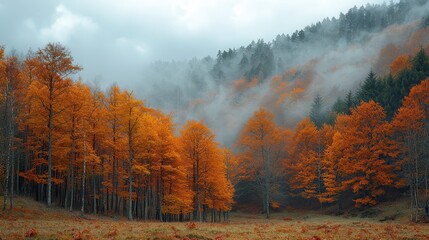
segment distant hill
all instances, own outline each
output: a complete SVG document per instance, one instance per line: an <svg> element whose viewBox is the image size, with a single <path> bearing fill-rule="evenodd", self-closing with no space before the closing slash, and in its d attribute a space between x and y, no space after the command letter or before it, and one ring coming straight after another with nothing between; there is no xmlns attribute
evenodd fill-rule
<svg viewBox="0 0 429 240"><path fill-rule="evenodd" d="M205 119L209 126L214 129L220 141L228 145L233 144L239 129L252 113L261 105L276 113L277 121L291 126L304 116L308 115L312 100L318 92L325 100L325 104L331 106L339 96L345 96L349 90L357 88L372 69L378 77L389 74L389 64L400 54L414 55L421 46L426 46L429 42L427 27L429 23L429 4L427 0L402 0L398 3L382 4L368 4L364 6L351 8L345 13L340 13L338 17L327 18L290 34L280 34L270 42L260 39L252 42L246 46L224 50L219 50L216 56L180 62L156 62L146 69L143 78L152 83L149 87L140 83L136 84L137 93L146 99L148 104L168 112L173 112L177 122L181 125L189 119ZM290 20L285 15L285 25Z"/></svg>

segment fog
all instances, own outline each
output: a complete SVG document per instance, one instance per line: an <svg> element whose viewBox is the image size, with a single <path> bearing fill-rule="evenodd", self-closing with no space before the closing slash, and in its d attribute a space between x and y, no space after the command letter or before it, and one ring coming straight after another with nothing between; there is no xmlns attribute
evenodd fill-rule
<svg viewBox="0 0 429 240"><path fill-rule="evenodd" d="M2 33L0 41L9 53L13 48L25 54L28 49L38 50L49 42L60 42L69 48L75 60L83 69L79 77L89 83L96 80L103 90L116 82L120 87L130 89L149 106L159 108L167 113L172 113L175 121L180 128L189 119L204 120L217 136L220 144L232 146L240 130L254 111L263 106L275 113L277 124L291 128L308 113L314 97L318 92L323 98L327 109L338 97L342 97L351 89L355 89L372 68L380 76L388 72L387 66L396 54L411 54L416 48L429 42L426 34L416 34L419 26L417 21L428 14L429 5L413 9L406 17L405 25L393 25L381 31L371 32L359 32L352 42L345 41L332 41L328 35L316 41L294 44L285 49L273 49L275 69L267 76L257 79L242 78L238 67L248 45L261 39L274 48L276 36L283 33L291 35L296 31L319 21L325 22L323 31L330 33L329 20L352 7L366 5L366 1L351 0L259 1L224 0L206 1L181 0L153 1L128 0L119 2L111 0L101 1L66 0L57 2L48 0L34 1L12 1L0 1L0 29ZM222 68L225 78L221 80L214 78L211 72L216 63L218 50L227 51L231 48L237 50L238 54L230 59ZM373 0L370 4L382 4L384 0ZM282 58L282 65L276 61Z"/></svg>
<svg viewBox="0 0 429 240"><path fill-rule="evenodd" d="M393 25L379 32L360 32L353 42L339 41L335 44L329 44L325 38L315 42L297 44L294 49L286 51L274 51L274 59L280 58L284 59L283 69L276 68L275 73L263 79L242 79L237 73L238 65L242 56L238 54L229 61L230 68L223 69L226 76L225 80L219 81L211 76L210 71L216 63L216 57L177 62L157 62L144 70L144 79L152 79L151 85L144 82L138 82L133 85L133 89L142 89L138 93L141 97L145 98L148 105L159 108L172 113L176 122L180 126L190 119L203 120L215 133L220 143L229 146L233 146L240 131L251 115L261 106L265 107L276 114L276 122L283 126L293 128L297 122L308 115L313 100L316 94L321 94L327 111L338 98L343 98L349 90L355 91L371 70L381 77L389 73L389 64L400 54L413 54L421 46L429 44L429 36L427 32L419 31L421 17L428 13L429 5L412 11L403 25ZM397 46L394 51L391 46Z"/></svg>

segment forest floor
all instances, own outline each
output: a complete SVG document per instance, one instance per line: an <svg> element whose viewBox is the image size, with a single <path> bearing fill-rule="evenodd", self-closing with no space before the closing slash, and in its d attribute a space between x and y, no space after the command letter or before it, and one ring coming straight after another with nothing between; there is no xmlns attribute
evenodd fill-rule
<svg viewBox="0 0 429 240"><path fill-rule="evenodd" d="M172 223L129 221L125 218L115 218L88 214L82 217L79 211L71 212L58 207L46 208L45 204L37 202L29 198L19 196L15 201L14 210L0 211L0 239L24 239L28 238L37 239L159 239L212 239L216 240L231 239L310 239L314 240L323 239L429 239L429 224L416 224L409 221L405 201L399 201L391 203L386 203L375 208L368 212L357 212L340 216L327 215L322 211L301 211L274 213L271 219L267 220L261 215L257 215L241 213L232 213L229 223L188 223L180 222ZM391 218L393 216L395 220L379 221Z"/></svg>

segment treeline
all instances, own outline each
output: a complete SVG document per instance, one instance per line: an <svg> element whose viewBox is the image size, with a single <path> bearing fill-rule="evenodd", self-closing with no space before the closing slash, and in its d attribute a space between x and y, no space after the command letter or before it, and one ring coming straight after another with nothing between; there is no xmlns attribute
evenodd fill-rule
<svg viewBox="0 0 429 240"><path fill-rule="evenodd" d="M325 114L325 108L322 96L316 95L308 117L299 122L294 130L285 129L275 124L273 114L263 108L255 112L242 131L237 144L240 152L238 156L241 173L245 173L246 178L242 178L236 189L237 202L242 203L260 200L268 219L270 210L291 204L292 199L299 199L301 207L304 199L316 201L322 206L337 204L341 212L345 203L353 202L355 207L362 208L375 205L380 201L393 199L402 193L410 194L410 218L417 222L421 216L428 218L429 190L429 60L423 48L414 57L400 56L391 64L391 75L379 79L372 71L356 91L351 91L342 99L338 99L329 114ZM250 198L246 193L251 189L257 189L257 197Z"/></svg>
<svg viewBox="0 0 429 240"><path fill-rule="evenodd" d="M30 51L23 60L13 54L4 57L4 49L0 47L0 178L4 201L3 209L12 208L14 194L33 196L36 200L46 202L49 208L54 204L71 210L79 210L83 213L97 213L109 215L123 215L131 219L170 221L222 221L232 207L234 190L228 178L228 168L231 154L228 149L221 148L215 140L215 136L203 122L189 121L180 131L180 136L175 136L175 127L170 115L165 115L161 111L147 107L129 91L113 86L106 92L78 81L73 81L70 77L82 69L74 63L69 50L60 44L51 43L34 53Z"/></svg>
<svg viewBox="0 0 429 240"><path fill-rule="evenodd" d="M350 91L343 100L339 97L332 108L332 112L334 117L326 120L333 122L336 114L341 113L350 114L350 109L354 107L362 101L366 101L373 100L381 105L384 109L387 115L387 119L391 120L401 105L405 96L407 95L412 87L421 82L421 80L429 76L429 63L424 49L422 49L413 57L406 55L401 55L396 58L390 66L391 73L386 76L379 78L372 70L370 72L357 91L354 92Z"/></svg>
<svg viewBox="0 0 429 240"><path fill-rule="evenodd" d="M324 20L308 26L291 34L279 34L272 42L265 42L261 39L255 42L255 40L247 46L243 46L237 49L230 49L218 52L213 66L211 70L211 74L216 81L224 81L230 79L237 79L243 76L250 81L255 77L262 81L273 75L286 70L288 66L296 64L296 57L301 56L309 47L314 55L319 52L342 43L361 43L368 39L368 34L379 32L394 24L402 24L408 21L420 20L416 14L410 14L413 9L421 8L429 1L425 0L402 0L397 3L390 2L390 4L368 4L365 6L351 8L345 13L341 13L338 18L325 18ZM422 21L423 28L426 21Z"/></svg>

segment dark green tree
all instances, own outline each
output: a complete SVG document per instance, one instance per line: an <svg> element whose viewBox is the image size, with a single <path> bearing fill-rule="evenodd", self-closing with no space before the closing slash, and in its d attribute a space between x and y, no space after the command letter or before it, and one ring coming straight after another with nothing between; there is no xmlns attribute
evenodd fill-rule
<svg viewBox="0 0 429 240"><path fill-rule="evenodd" d="M348 115L352 114L351 113L351 111L355 106L356 108L356 101L351 90L350 89L346 96L344 102L344 113Z"/></svg>
<svg viewBox="0 0 429 240"><path fill-rule="evenodd" d="M420 73L427 74L429 70L429 61L424 49L422 47L420 50L412 60L413 70L414 70Z"/></svg>
<svg viewBox="0 0 429 240"><path fill-rule="evenodd" d="M309 113L311 121L315 124L318 129L320 129L322 128L324 123L325 123L325 116L323 112L323 100L319 93L318 93L314 99L311 107L310 114Z"/></svg>
<svg viewBox="0 0 429 240"><path fill-rule="evenodd" d="M381 95L383 86L373 71L371 70L368 75L364 82L361 85L357 93L357 102L359 103L363 101L366 102L373 100L379 103L381 102Z"/></svg>

